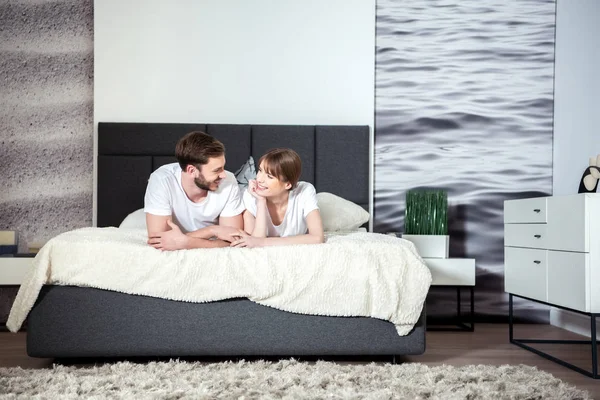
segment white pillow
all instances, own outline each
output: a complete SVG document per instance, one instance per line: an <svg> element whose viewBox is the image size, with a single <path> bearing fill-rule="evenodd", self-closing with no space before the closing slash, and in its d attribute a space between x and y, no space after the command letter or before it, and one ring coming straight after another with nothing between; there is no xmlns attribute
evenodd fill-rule
<svg viewBox="0 0 600 400"><path fill-rule="evenodd" d="M146 215L143 209L138 209L127 216L122 222L119 226L119 228L136 229L146 229Z"/></svg>
<svg viewBox="0 0 600 400"><path fill-rule="evenodd" d="M256 172L254 159L251 155L249 158L234 174L238 183L239 187L242 192L248 187L249 180L256 179Z"/></svg>
<svg viewBox="0 0 600 400"><path fill-rule="evenodd" d="M345 231L356 230L369 220L370 214L360 206L352 202L331 193L325 192L321 192L316 195L321 216L323 223L324 231Z"/></svg>

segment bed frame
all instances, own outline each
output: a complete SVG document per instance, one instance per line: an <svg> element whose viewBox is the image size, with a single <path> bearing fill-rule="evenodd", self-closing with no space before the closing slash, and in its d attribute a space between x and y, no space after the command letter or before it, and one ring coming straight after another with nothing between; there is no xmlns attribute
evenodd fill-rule
<svg viewBox="0 0 600 400"><path fill-rule="evenodd" d="M335 317L295 314L260 305L245 299L232 299L208 303L189 303L88 288L64 286L45 286L29 316L28 322L27 353L34 357L74 358L81 357L155 357L216 356L327 356L356 355L364 356L422 354L425 349L425 327L424 312L412 332L400 338L391 322L365 317ZM173 154L177 140L187 132L201 130L218 138L226 147L226 168L234 172L252 155L256 160L272 147L291 147L299 153L303 161L302 180L313 183L318 192L331 192L369 209L369 126L231 125L213 124L103 123L99 123L98 135L97 227L116 226L131 212L142 207L147 180L151 172L162 165L175 161Z"/></svg>

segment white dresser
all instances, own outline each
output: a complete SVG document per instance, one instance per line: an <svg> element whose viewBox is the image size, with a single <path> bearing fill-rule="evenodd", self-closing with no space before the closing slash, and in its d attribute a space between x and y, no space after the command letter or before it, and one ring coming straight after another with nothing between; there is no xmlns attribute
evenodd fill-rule
<svg viewBox="0 0 600 400"><path fill-rule="evenodd" d="M504 201L505 247L505 291L512 294L587 313L600 313L600 194L578 194L574 195L546 197Z"/></svg>

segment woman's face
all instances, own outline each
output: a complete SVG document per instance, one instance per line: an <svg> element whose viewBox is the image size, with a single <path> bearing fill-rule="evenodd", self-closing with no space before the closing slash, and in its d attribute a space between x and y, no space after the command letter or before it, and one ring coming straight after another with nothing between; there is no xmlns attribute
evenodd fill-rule
<svg viewBox="0 0 600 400"><path fill-rule="evenodd" d="M261 196L268 197L276 196L280 195L285 192L291 187L290 183L282 181L275 176L271 175L266 172L266 167L263 161L260 165L257 174L257 186L256 193Z"/></svg>

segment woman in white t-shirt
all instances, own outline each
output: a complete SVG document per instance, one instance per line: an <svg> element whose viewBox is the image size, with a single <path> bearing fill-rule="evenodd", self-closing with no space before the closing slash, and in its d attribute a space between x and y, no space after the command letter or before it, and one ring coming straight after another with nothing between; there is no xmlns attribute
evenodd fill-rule
<svg viewBox="0 0 600 400"><path fill-rule="evenodd" d="M323 227L316 196L316 192L312 184L298 181L301 173L301 161L299 155L291 149L273 149L261 157L257 174L257 179L249 182L248 190L243 193L243 202L246 209L243 214L244 224L244 230L240 232L240 236L230 244L234 247L256 247L276 245L303 244L315 244L324 242Z"/></svg>

